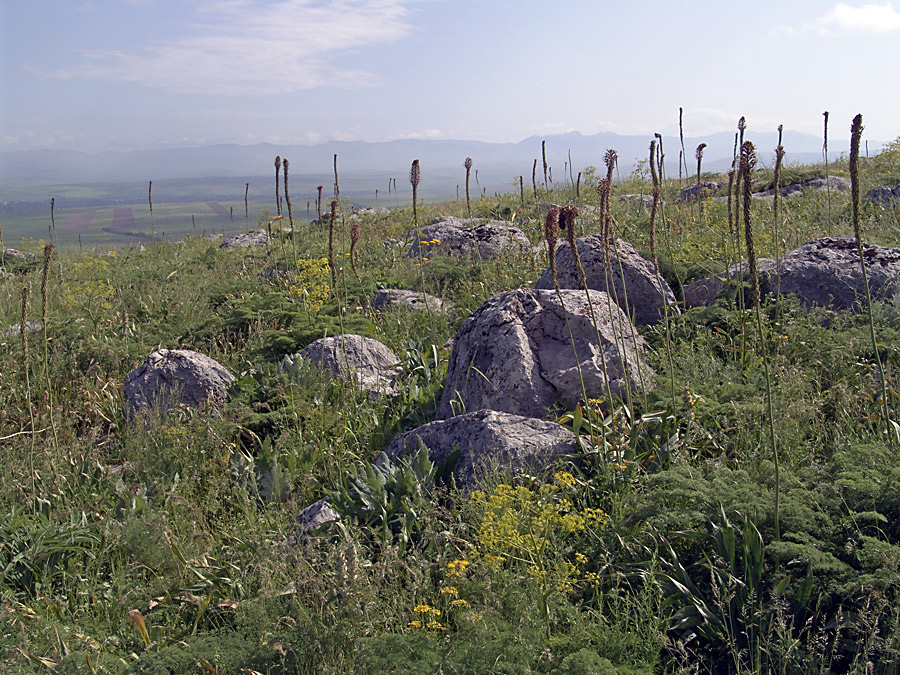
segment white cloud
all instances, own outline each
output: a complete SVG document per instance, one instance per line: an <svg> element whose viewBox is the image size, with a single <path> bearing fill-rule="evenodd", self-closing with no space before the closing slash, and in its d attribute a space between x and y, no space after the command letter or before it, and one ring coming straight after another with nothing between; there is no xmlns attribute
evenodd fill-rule
<svg viewBox="0 0 900 675"><path fill-rule="evenodd" d="M900 13L895 10L891 1L880 4L867 4L857 7L839 3L824 15L798 28L783 26L776 28L772 33L784 35L813 34L823 36L834 36L852 33L882 34L900 30Z"/></svg>
<svg viewBox="0 0 900 675"><path fill-rule="evenodd" d="M251 0L204 0L196 6L196 18L184 34L129 51L98 50L86 51L87 63L50 72L31 71L44 76L60 78L99 78L163 89L170 92L209 95L257 96L290 93L328 85L350 88L377 84L381 79L368 69L342 68L332 62L337 56L369 46L397 41L411 31L404 5L408 0L281 0L265 4Z"/></svg>
<svg viewBox="0 0 900 675"><path fill-rule="evenodd" d="M396 137L402 139L427 140L446 138L446 135L440 129L426 129L424 130L402 134Z"/></svg>

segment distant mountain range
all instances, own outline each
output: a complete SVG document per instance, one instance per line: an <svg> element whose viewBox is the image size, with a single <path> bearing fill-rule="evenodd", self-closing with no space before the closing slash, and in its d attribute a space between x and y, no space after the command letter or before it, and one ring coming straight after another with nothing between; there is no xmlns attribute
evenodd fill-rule
<svg viewBox="0 0 900 675"><path fill-rule="evenodd" d="M450 195L465 179L464 158L473 158L472 190L477 192L474 170L478 170L477 194L509 191L519 175L528 189L534 163L537 159L537 180L542 182L541 142L546 141L547 160L555 183L590 166L602 167L604 154L610 147L618 152L620 177L628 176L637 161L647 158L652 135L622 135L606 132L586 136L575 132L543 137L533 136L515 144L449 140L398 140L383 142L331 142L315 145L232 144L139 151L89 153L64 150L45 150L26 152L0 152L0 200L7 200L16 188L96 183L133 183L206 177L233 178L241 185L253 177L253 190L263 190L265 175L274 183L274 159L277 154L290 160L291 185L298 194L311 195L317 183L326 185L326 195L332 190L334 154L338 154L338 168L343 194L371 193L376 189L387 195L389 179L395 178L399 192L409 192L408 173L412 159L420 159L423 191ZM702 142L707 144L702 168L712 171L725 169L730 165L734 143L734 133L724 132L684 139L689 172L696 171L695 148ZM783 141L787 163L811 163L822 159L822 138L812 135L786 130ZM777 132L747 135L756 145L761 164L772 166ZM677 176L680 145L678 137L663 137L668 176ZM848 141L830 140L829 155L835 158L849 150Z"/></svg>

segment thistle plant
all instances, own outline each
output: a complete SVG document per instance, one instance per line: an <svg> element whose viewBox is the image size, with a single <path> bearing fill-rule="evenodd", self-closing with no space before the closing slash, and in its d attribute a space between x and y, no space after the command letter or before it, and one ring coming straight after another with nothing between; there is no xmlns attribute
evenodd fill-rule
<svg viewBox="0 0 900 675"><path fill-rule="evenodd" d="M55 196L51 200L51 223L48 229L48 234L51 241L53 241L55 233Z"/></svg>
<svg viewBox="0 0 900 675"><path fill-rule="evenodd" d="M151 218L151 241L155 240L155 225L153 212L152 191L152 181L149 181L148 191L148 195L149 207Z"/></svg>
<svg viewBox="0 0 900 675"><path fill-rule="evenodd" d="M696 147L695 155L697 164L696 175L696 198L699 203L699 209L701 224L703 217L703 203L701 183L701 169L704 150L707 145L706 143L701 143Z"/></svg>
<svg viewBox="0 0 900 675"><path fill-rule="evenodd" d="M524 209L525 204L524 193L524 187L523 176L519 175L519 183L520 199L521 205Z"/></svg>
<svg viewBox="0 0 900 675"><path fill-rule="evenodd" d="M285 158L283 158L283 165L284 194L288 209L289 223L291 230L291 237L293 256L295 264L297 259L296 246L296 239L294 231L293 212L291 199L289 193L289 160Z"/></svg>
<svg viewBox="0 0 900 675"><path fill-rule="evenodd" d="M340 193L338 173L338 156L335 152L333 159L334 177L334 199L339 200L340 198Z"/></svg>
<svg viewBox="0 0 900 675"><path fill-rule="evenodd" d="M249 182L245 182L245 199L244 197L245 204L245 223L249 223L249 203L248 199L249 189Z"/></svg>
<svg viewBox="0 0 900 675"><path fill-rule="evenodd" d="M471 157L466 157L464 162L464 166L466 170L466 180L465 184L466 192L466 200L468 217L471 219L470 192L470 174L473 163Z"/></svg>
<svg viewBox="0 0 900 675"><path fill-rule="evenodd" d="M881 399L883 420L890 445L894 447L894 433L890 419L887 399L888 391L885 371L878 347L875 330L871 294L869 285L862 240L859 219L860 184L859 177L859 148L863 129L862 120L862 114L854 116L851 127L851 141L849 167L851 182L852 222L860 263L869 322L870 336L878 370L881 388Z"/></svg>
<svg viewBox="0 0 900 675"><path fill-rule="evenodd" d="M686 155L684 142L683 125L683 108L679 107L679 137L681 145L681 152L679 166L679 177L681 177L682 161L683 159L684 174L686 178L689 172L686 161Z"/></svg>
<svg viewBox="0 0 900 675"><path fill-rule="evenodd" d="M751 279L751 299L755 306L756 319L766 385L766 397L770 442L774 466L775 488L774 511L774 524L776 540L780 540L780 463L774 421L774 412L767 342L763 326L758 272L753 239L751 217L751 173L757 162L755 147L752 142L746 141L741 145L740 165L744 224L749 268Z"/></svg>
<svg viewBox="0 0 900 675"><path fill-rule="evenodd" d="M658 173L661 179L665 179L664 160L663 139L661 133L654 133L654 136L658 143L657 162L657 167Z"/></svg>
<svg viewBox="0 0 900 675"><path fill-rule="evenodd" d="M316 189L317 189L317 198L316 202L317 212L317 217L320 224L322 223L322 199L323 185L318 185Z"/></svg>
<svg viewBox="0 0 900 675"><path fill-rule="evenodd" d="M832 234L831 208L831 198L828 155L828 128L829 112L824 110L823 115L824 120L823 139L823 153L825 164L826 192L827 208L829 227L829 234Z"/></svg>
<svg viewBox="0 0 900 675"><path fill-rule="evenodd" d="M329 222L328 255L328 260L332 278L332 286L335 290L337 286L336 269L334 253L334 227L337 217L337 213L339 204L337 199L333 199L331 203L331 208Z"/></svg>
<svg viewBox="0 0 900 675"><path fill-rule="evenodd" d="M778 125L778 144L775 150L774 187L773 210L773 227L774 243L776 250L776 291L775 295L777 304L780 298L780 283L781 261L779 241L780 191L781 186L780 181L780 177L783 160L785 153L782 143L782 139L783 125Z"/></svg>
<svg viewBox="0 0 900 675"><path fill-rule="evenodd" d="M280 173L282 161L280 156L276 156L274 161L275 171L275 191L277 215L282 215L282 210L280 192Z"/></svg>
<svg viewBox="0 0 900 675"><path fill-rule="evenodd" d="M50 424L54 440L54 446L58 451L58 441L53 413L53 394L49 368L49 341L47 315L49 271L54 248L53 243L47 243L44 248L41 288L41 316L43 343L43 369L46 382L49 410Z"/></svg>
<svg viewBox="0 0 900 675"><path fill-rule="evenodd" d="M421 178L421 171L419 161L420 160L416 159L412 161L409 178L412 187L413 195L413 200L412 204L413 210L414 224L417 234L418 241L421 237L419 229L417 206L417 194L418 188Z"/></svg>
<svg viewBox="0 0 900 675"><path fill-rule="evenodd" d="M548 165L546 157L546 141L542 140L542 158L544 181L544 188L547 189L549 188L548 170Z"/></svg>
<svg viewBox="0 0 900 675"><path fill-rule="evenodd" d="M369 297L363 286L362 280L357 270L355 262L355 249L360 237L360 226L358 220L354 220L350 230L350 266L356 280L362 290L363 300L371 316L375 317L376 315L370 303Z"/></svg>
<svg viewBox="0 0 900 675"><path fill-rule="evenodd" d="M536 201L538 197L538 193L536 181L536 177L537 159L534 159L532 174L533 194L535 201Z"/></svg>

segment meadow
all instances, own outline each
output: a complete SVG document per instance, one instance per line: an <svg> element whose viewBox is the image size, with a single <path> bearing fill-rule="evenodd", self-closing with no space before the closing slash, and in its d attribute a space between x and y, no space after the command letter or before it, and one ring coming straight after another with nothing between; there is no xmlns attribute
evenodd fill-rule
<svg viewBox="0 0 900 675"><path fill-rule="evenodd" d="M538 184L497 196L411 204L352 220L350 204L339 204L331 268L327 228L305 223L281 232L274 199L250 212L250 225L274 229L268 246L228 251L182 222L176 241L49 248L36 235L22 243L34 259L3 257L0 299L0 671L14 673L772 673L900 673L900 440L897 435L900 296L872 300L860 314L804 307L790 296L768 297L758 306L744 303L740 292L641 329L659 385L644 396L593 400L547 415L584 437L584 451L543 474L510 476L498 466L469 494L420 454L375 473L370 467L390 439L433 418L447 372L446 342L486 299L504 290L532 286L547 266L544 203L579 205L578 234L597 232L604 224L597 181L606 171L585 166L580 183ZM741 250L745 216L752 224L756 255L774 257L817 237L861 231L866 242L900 246L900 210L863 205L856 216L850 191L819 192L773 201L678 200L678 192L698 180L728 180L719 175L659 176L652 158L613 186L608 204L615 233L635 245L674 289L722 270ZM159 419L135 419L126 412L121 386L125 375L158 347L195 349L221 362L237 378L220 417L184 411ZM467 216L502 219L523 229L536 249L490 260L406 258L395 242L439 215ZM402 358L397 397L371 397L292 358L313 339L341 332L376 337ZM373 312L369 300L377 288L418 289L454 302L451 314L394 308ZM900 184L900 143L859 162L859 188ZM344 517L312 533L297 532L296 515L324 495ZM777 181L854 173L847 163L784 167ZM620 194L651 194L657 185L663 207L655 214L640 200L618 201ZM97 208L87 229L112 227L114 208ZM750 174L754 190L773 184L772 168ZM221 217L203 201L209 232L221 232ZM161 204L152 226L176 238ZM137 230L148 231L149 209L133 213Z"/></svg>

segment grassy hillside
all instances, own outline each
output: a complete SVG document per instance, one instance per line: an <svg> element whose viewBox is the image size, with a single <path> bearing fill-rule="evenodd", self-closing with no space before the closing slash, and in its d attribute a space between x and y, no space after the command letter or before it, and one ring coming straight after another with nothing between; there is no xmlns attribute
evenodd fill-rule
<svg viewBox="0 0 900 675"><path fill-rule="evenodd" d="M899 672L900 655L900 443L882 411L897 420L900 302L895 297L871 307L877 352L871 341L869 316L802 308L789 296L765 302L760 315L728 298L643 331L659 387L635 400L597 400L557 417L593 443L577 463L561 463L547 475L507 477L500 468L469 496L417 466L398 462L391 481L365 471L395 434L430 420L441 395L448 354L441 346L485 299L503 290L533 285L546 266L546 250L487 262L409 259L383 241L405 238L414 224L411 207L363 217L351 267L348 214L335 229L336 285L318 260L329 255L326 231L306 225L260 249L226 251L197 231L181 228L184 241L115 247L60 247L46 266L38 241L25 242L35 259L3 258L0 296L0 670L6 672L109 673L450 673ZM188 413L143 422L128 419L121 389L123 377L159 346L197 350L224 364L237 379L220 418ZM733 261L736 226L725 201L677 202L682 183L666 180L656 228L661 272L675 289ZM343 332L377 337L403 360L400 396L376 399L286 359L317 338ZM849 193L809 193L781 203L777 238L771 202L753 200L750 212L757 255L774 256L821 235L853 233ZM544 202L598 205L596 178L586 176L580 190L518 193L472 200L474 215L516 221L535 245L542 245ZM611 208L615 232L650 256L650 210L618 195L651 192L650 176L637 173L613 189ZM376 288L420 289L453 301L456 313L369 312L368 299ZM296 514L327 494L347 517L309 537L296 535ZM898 212L864 207L860 224L867 242L895 246L900 238ZM888 154L862 162L862 190L884 183L898 158ZM465 202L419 205L417 219L466 214ZM585 234L601 228L600 212L582 208L576 226ZM16 335L24 317L47 329ZM763 188L773 172L758 171L753 183ZM169 233L161 206L154 226ZM98 210L90 227L113 216ZM271 269L286 270L284 277L260 276ZM848 175L846 162L828 171Z"/></svg>

